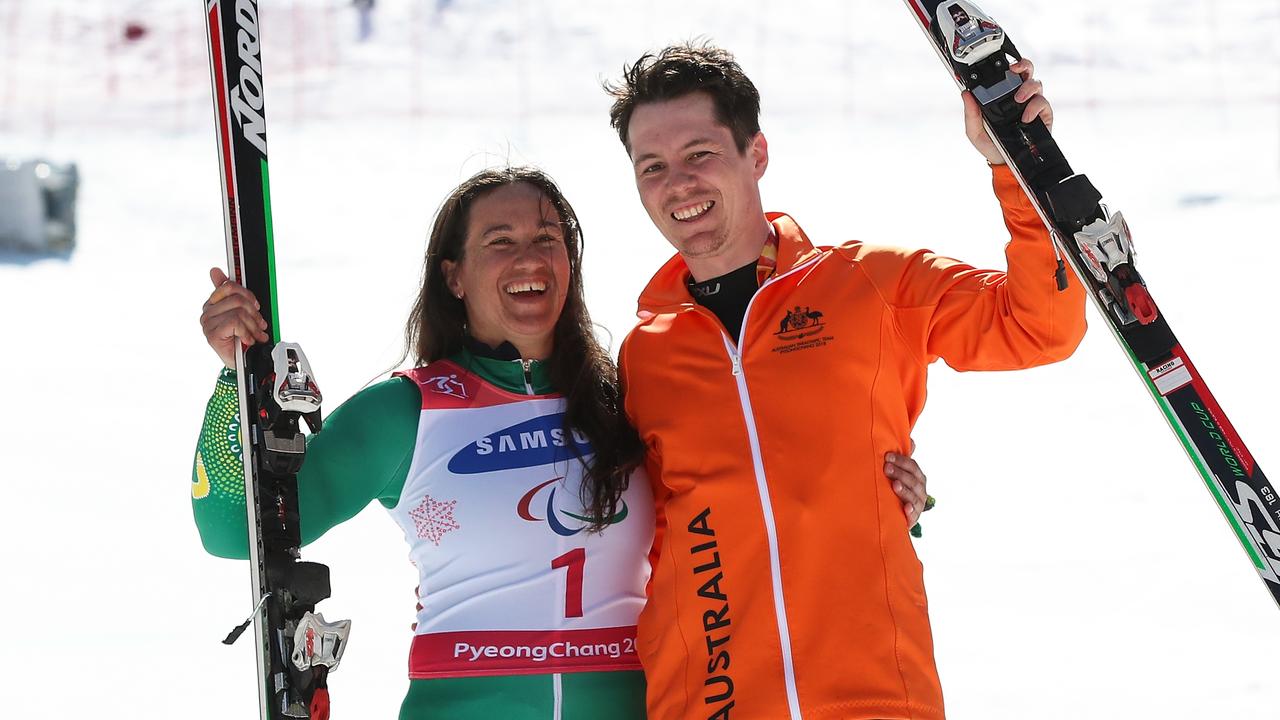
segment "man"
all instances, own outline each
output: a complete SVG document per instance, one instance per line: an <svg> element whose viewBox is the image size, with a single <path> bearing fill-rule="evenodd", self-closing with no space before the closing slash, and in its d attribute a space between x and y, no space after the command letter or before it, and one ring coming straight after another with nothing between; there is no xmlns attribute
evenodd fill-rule
<svg viewBox="0 0 1280 720"><path fill-rule="evenodd" d="M790 216L763 212L758 183L768 167L768 145L760 129L758 92L728 52L713 47L684 45L641 57L609 91L615 99L610 118L630 156L642 205L678 254L659 270L640 297L640 321L619 352L628 413L646 443L658 517L648 598L638 629L639 650L647 677L649 718L943 718L944 709L934 658L921 570L894 494L877 482L885 455L909 450L909 433L923 406L927 365L940 357L960 370L1025 368L1068 358L1085 332L1080 284L1057 290L1055 252L1037 215L985 132L974 99L964 96L968 137L992 166L994 188L1013 240L1007 245L1008 273L980 270L934 254L849 242L834 248L816 248ZM1026 79L1016 98L1027 103L1023 121L1052 116L1028 61L1011 67Z"/></svg>

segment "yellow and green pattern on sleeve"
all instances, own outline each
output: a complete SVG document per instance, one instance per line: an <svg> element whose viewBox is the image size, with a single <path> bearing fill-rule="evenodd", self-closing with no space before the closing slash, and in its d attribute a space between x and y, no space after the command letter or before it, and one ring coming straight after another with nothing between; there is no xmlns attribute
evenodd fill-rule
<svg viewBox="0 0 1280 720"><path fill-rule="evenodd" d="M307 459L298 475L301 529L304 543L310 542L376 500L389 509L398 503L414 452L422 400L420 390L407 378L394 377L363 389L327 416L323 432L308 438ZM459 720L589 720L606 716L620 720L644 720L645 682L639 670L411 680L399 714L400 720L425 720L444 717ZM207 405L193 465L192 492L194 517L205 549L217 556L244 559L248 554L238 403L234 372L224 370ZM451 359L510 392L523 393L527 390L521 364L475 356L465 352ZM552 391L545 369L534 362L532 389L540 394Z"/></svg>
<svg viewBox="0 0 1280 720"><path fill-rule="evenodd" d="M352 517L375 499L389 508L397 503L412 454L420 402L418 391L409 381L394 377L361 390L326 418L324 431L308 438L307 459L298 475L300 524L304 545L316 539L336 525ZM192 491L194 517L207 552L221 557L248 558L247 531L237 394L233 372L222 373L207 406L193 466Z"/></svg>

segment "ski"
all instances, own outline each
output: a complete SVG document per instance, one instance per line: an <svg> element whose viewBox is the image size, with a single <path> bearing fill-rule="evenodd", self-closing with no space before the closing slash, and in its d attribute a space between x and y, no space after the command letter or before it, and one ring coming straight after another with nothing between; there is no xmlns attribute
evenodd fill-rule
<svg viewBox="0 0 1280 720"><path fill-rule="evenodd" d="M1121 212L1111 212L1086 176L1075 173L1040 118L1024 124L1019 120L1024 106L1012 98L1022 79L1009 69L1009 58L1022 59L1003 27L969 0L904 0L958 84L977 98L989 133L1048 228L1059 253L1058 287L1066 288L1067 277L1060 258L1066 258L1177 437L1276 602L1280 605L1280 500L1177 339L1135 266L1130 232Z"/></svg>
<svg viewBox="0 0 1280 720"><path fill-rule="evenodd" d="M306 444L300 425L304 421L312 433L321 431L321 394L300 346L280 341L266 140L257 0L201 0L205 11L222 188L228 276L251 291L260 303L270 342L238 348L236 360L253 609L251 616L223 641L230 645L252 623L257 663L260 720L296 718L328 719L327 673L337 666L346 645L349 622L326 623L314 610L316 604L330 595L329 570L322 564L301 561L296 475L304 459Z"/></svg>

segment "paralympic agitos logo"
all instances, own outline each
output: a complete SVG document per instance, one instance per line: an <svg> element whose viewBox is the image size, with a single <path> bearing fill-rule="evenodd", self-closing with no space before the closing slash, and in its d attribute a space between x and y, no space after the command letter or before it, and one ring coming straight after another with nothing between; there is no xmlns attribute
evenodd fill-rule
<svg viewBox="0 0 1280 720"><path fill-rule="evenodd" d="M578 534L590 524L590 519L586 516L555 507L556 490L563 488L553 487L546 493L545 518L536 517L533 513L534 501L543 490L560 482L564 477L557 477L537 485L523 495L517 505L517 513L521 519L532 522L546 522L556 534L567 537ZM627 517L629 511L624 499L620 507L606 522L607 526L620 523ZM569 522L562 520L560 516L568 518ZM538 505L542 507L543 503L539 500ZM575 527L568 527L571 523Z"/></svg>

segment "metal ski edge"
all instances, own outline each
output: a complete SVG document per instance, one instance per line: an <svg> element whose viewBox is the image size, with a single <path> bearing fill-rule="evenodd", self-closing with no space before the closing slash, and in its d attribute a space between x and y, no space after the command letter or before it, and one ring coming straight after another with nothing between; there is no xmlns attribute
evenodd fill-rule
<svg viewBox="0 0 1280 720"><path fill-rule="evenodd" d="M1104 318L1107 328L1147 390L1150 397L1160 411L1187 456L1244 550L1278 605L1280 605L1280 585L1267 575L1275 575L1261 550L1246 529L1246 523L1235 504L1229 500L1229 494L1221 478L1212 471L1200 449L1166 397L1159 390L1149 375L1150 367L1137 358L1132 349L1119 332L1096 296L1090 293L1094 307ZM1191 371L1198 385L1196 389L1197 396L1212 395L1199 373L1192 366ZM1074 263L1069 263L1075 273L1080 274ZM1179 346L1183 357L1187 352ZM1051 231L1056 239L1058 233Z"/></svg>
<svg viewBox="0 0 1280 720"><path fill-rule="evenodd" d="M270 652L266 624L266 608L261 601L266 592L262 582L265 577L264 554L261 538L256 469L253 457L250 432L251 417L248 404L249 375L243 346L238 348L236 354L239 416L242 420L239 427L246 508L246 520L249 533L248 544L252 595L255 657L258 670L258 705L260 718L271 718L268 671ZM214 103L217 116L217 136L224 214L224 229L227 248L228 267L241 283L245 279L244 256L241 244L238 192L241 188L235 175L235 148L231 133L230 89L227 80L226 40L220 0L206 0L205 7Z"/></svg>
<svg viewBox="0 0 1280 720"><path fill-rule="evenodd" d="M209 0L210 4L206 19L214 102L217 122L216 133L224 215L224 231L227 244L227 259L229 268L238 282L243 282L244 271L240 243L240 228L239 205L237 198L238 185L233 169L235 165L235 149L231 134L231 120L224 48L224 39L219 0Z"/></svg>
<svg viewBox="0 0 1280 720"><path fill-rule="evenodd" d="M1244 527L1244 521L1235 505L1224 494L1226 490L1220 478L1210 469L1206 460L1167 398L1158 389L1149 374L1150 368L1138 358L1113 323L1095 294L1090 293L1091 302L1104 319L1104 324L1138 376L1201 478L1239 542L1260 575L1265 575L1270 567ZM1276 602L1280 606L1280 586L1263 576ZM1199 382L1205 394L1209 392L1197 371L1194 375ZM1080 282L1079 271L1074 262L1068 262ZM1035 206L1039 207L1032 194L1028 194ZM1014 168L1015 176L1022 182L1021 176ZM1057 244L1057 232L1050 230Z"/></svg>
<svg viewBox="0 0 1280 720"><path fill-rule="evenodd" d="M942 48L935 42L931 32L931 10L923 5L919 0L904 0L904 2L912 12L916 19L918 25L925 34L930 45L948 70L952 71L952 75L959 88L964 88L960 78L955 76L950 61L945 54ZM935 7L941 3L936 0L932 3Z"/></svg>
<svg viewBox="0 0 1280 720"><path fill-rule="evenodd" d="M1144 382L1146 388L1185 452L1197 470L1216 503L1257 570L1262 571L1267 567L1259 551L1249 539L1235 508L1223 495L1225 491L1219 479L1209 468L1205 459L1169 402L1159 391L1145 370L1146 366L1138 360L1126 343L1120 342L1120 346Z"/></svg>
<svg viewBox="0 0 1280 720"><path fill-rule="evenodd" d="M1280 606L1280 585L1275 578L1276 574L1261 549L1246 528L1247 524L1236 505L1229 499L1229 493L1221 478L1210 469L1207 461L1169 401L1158 389L1149 374L1149 367L1138 358L1110 320L1101 304L1094 295L1090 293L1095 308L1106 320L1106 326L1134 370L1140 378L1150 397L1161 413L1170 429L1193 465L1211 496L1275 602ZM1194 376L1201 386L1195 389L1198 397L1203 393L1211 395L1199 374L1193 370ZM1072 261L1071 266L1078 276L1079 271Z"/></svg>
<svg viewBox="0 0 1280 720"><path fill-rule="evenodd" d="M262 539L260 509L259 484L252 446L251 431L248 423L242 422L240 428L245 487L246 517L249 536L249 563L251 578L252 599L255 610L253 617L255 655L257 664L259 709L262 720L272 717L269 709L272 692L268 684L271 652L267 618L268 609L262 600L269 590L265 587L265 550ZM236 355L240 418L251 418L248 394L249 370L244 348L239 347Z"/></svg>
<svg viewBox="0 0 1280 720"><path fill-rule="evenodd" d="M1127 357L1197 471L1276 603L1280 606L1280 576L1254 536L1258 532L1250 518L1242 518L1240 509L1230 498L1230 494L1223 481L1213 470L1170 402L1154 384L1149 375L1150 368L1138 358L1113 321L1110 314L1095 292L1088 292L1089 297L1115 340ZM1066 259L1078 282L1089 288L1077 258L1043 208L1003 144L997 141L995 145L1048 231L1058 254ZM1203 380L1192 364L1185 350L1177 344L1174 355L1185 360L1195 380L1195 394L1213 411L1214 419L1239 447L1232 450L1251 459L1256 476L1246 476L1246 486L1257 495L1253 486L1266 479ZM962 90L965 86L954 73L950 60L936 41L931 30L931 13L942 1L928 0L929 8L919 0L904 0L933 49ZM1275 529L1275 525L1267 508L1259 503L1259 509L1267 514L1266 523ZM984 126L992 138L998 137L984 118Z"/></svg>

